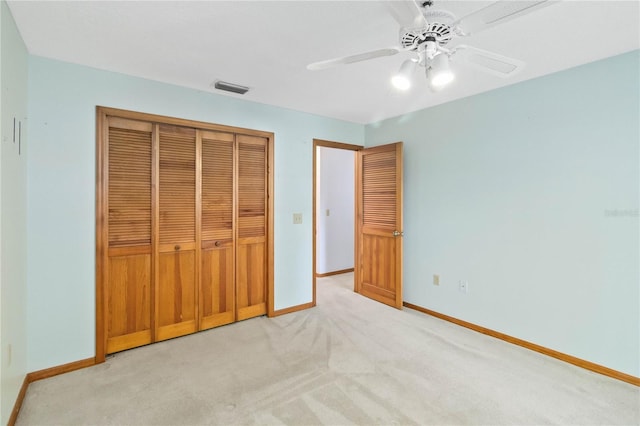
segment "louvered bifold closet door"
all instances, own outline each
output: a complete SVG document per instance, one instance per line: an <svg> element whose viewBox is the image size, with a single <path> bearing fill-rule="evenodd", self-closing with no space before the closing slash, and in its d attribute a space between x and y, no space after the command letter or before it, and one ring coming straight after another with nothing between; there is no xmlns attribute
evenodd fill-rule
<svg viewBox="0 0 640 426"><path fill-rule="evenodd" d="M240 320L266 314L266 256L267 252L266 239L267 219L266 215L267 187L267 138L243 135L237 135L237 201L238 205L236 230L237 234L236 271L236 299L237 319Z"/></svg>
<svg viewBox="0 0 640 426"><path fill-rule="evenodd" d="M196 284L197 280L196 219L196 130L191 128L159 124L158 205L158 248L156 282L156 340L158 341L191 333L197 331L197 305Z"/></svg>
<svg viewBox="0 0 640 426"><path fill-rule="evenodd" d="M108 117L108 123L106 156L108 160L107 178L108 184L107 207L108 264L106 271L106 279L107 341L106 352L111 353L150 343L152 339L151 327L152 269L152 124L119 118Z"/></svg>
<svg viewBox="0 0 640 426"><path fill-rule="evenodd" d="M201 131L201 265L200 330L234 322L235 318L234 273L234 265L235 247L233 235L234 227L234 134L208 131Z"/></svg>

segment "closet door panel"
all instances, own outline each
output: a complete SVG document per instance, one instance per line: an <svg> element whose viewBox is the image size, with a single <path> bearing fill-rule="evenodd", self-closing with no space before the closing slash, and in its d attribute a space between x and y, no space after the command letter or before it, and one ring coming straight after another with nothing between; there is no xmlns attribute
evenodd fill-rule
<svg viewBox="0 0 640 426"><path fill-rule="evenodd" d="M110 256L109 268L110 284L108 290L108 307L109 317L107 330L108 338L107 352L111 353L146 344L151 342L151 297L150 293L151 287L151 254L141 254L140 255L118 256Z"/></svg>
<svg viewBox="0 0 640 426"><path fill-rule="evenodd" d="M266 314L266 287L265 264L265 243L264 238L245 238L241 244L238 244L237 263L237 290L238 320L241 320Z"/></svg>
<svg viewBox="0 0 640 426"><path fill-rule="evenodd" d="M237 135L237 195L238 199L236 239L237 249L236 269L237 319L240 320L266 314L267 310L266 303L266 195L267 170L266 166L267 154L267 138L242 135Z"/></svg>
<svg viewBox="0 0 640 426"><path fill-rule="evenodd" d="M108 163L107 224L107 284L105 289L107 317L106 322L106 352L111 353L150 343L152 339L151 331L152 237L151 233L152 225L151 186L152 176L152 125L148 123L118 118L108 117L107 150Z"/></svg>
<svg viewBox="0 0 640 426"><path fill-rule="evenodd" d="M196 260L197 256L196 235L196 129L160 124L159 129L158 204L158 254L156 282L156 340L163 340L194 332L197 328Z"/></svg>
<svg viewBox="0 0 640 426"><path fill-rule="evenodd" d="M201 254L201 297L200 310L201 314L200 329L205 329L233 322L235 318L234 287L234 267L235 245L233 240L234 208L234 134L220 132L204 131L200 133L202 138L201 159Z"/></svg>
<svg viewBox="0 0 640 426"><path fill-rule="evenodd" d="M159 125L159 244L173 244L183 242L195 242L195 213L196 191L195 182L196 176L195 129L165 125Z"/></svg>
<svg viewBox="0 0 640 426"><path fill-rule="evenodd" d="M201 231L203 243L212 241L227 240L233 240L233 198L234 134L202 131L202 149L201 153L202 169L202 190L201 194L202 206L202 222Z"/></svg>
<svg viewBox="0 0 640 426"><path fill-rule="evenodd" d="M206 329L234 322L235 318L234 301L233 261L234 257L233 248L233 244L229 242L224 245L217 247L202 250L202 268L201 272L202 282L202 303L201 310L202 314L201 329Z"/></svg>
<svg viewBox="0 0 640 426"><path fill-rule="evenodd" d="M157 302L158 316L157 322L158 328L156 337L157 341L168 339L197 331L196 322L196 316L195 253L192 249L188 251L176 251L172 253L160 253L159 258L160 268L158 272L157 284L158 292Z"/></svg>
<svg viewBox="0 0 640 426"><path fill-rule="evenodd" d="M108 171L108 235L109 247L142 245L150 247L151 243L151 220L152 210L151 206L152 156L152 127L150 123L140 122L116 118L109 118L108 149L109 166Z"/></svg>

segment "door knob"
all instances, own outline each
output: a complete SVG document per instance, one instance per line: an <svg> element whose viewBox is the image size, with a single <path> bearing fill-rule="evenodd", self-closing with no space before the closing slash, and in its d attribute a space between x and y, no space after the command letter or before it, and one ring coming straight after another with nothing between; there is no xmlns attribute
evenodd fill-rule
<svg viewBox="0 0 640 426"><path fill-rule="evenodd" d="M222 244L221 243L220 241L216 241L214 245L217 247L218 247Z"/></svg>
<svg viewBox="0 0 640 426"><path fill-rule="evenodd" d="M179 251L181 247L180 245L175 245L174 249L177 251Z"/></svg>
<svg viewBox="0 0 640 426"><path fill-rule="evenodd" d="M402 232L395 230L393 233L393 235L394 237L403 236L403 232Z"/></svg>

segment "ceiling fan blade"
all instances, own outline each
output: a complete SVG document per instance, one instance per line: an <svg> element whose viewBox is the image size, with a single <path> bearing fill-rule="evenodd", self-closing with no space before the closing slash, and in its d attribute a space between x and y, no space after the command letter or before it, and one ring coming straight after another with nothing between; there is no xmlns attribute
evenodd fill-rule
<svg viewBox="0 0 640 426"><path fill-rule="evenodd" d="M450 25L463 35L471 35L491 27L532 12L541 8L557 2L558 1L546 0L500 0L455 21Z"/></svg>
<svg viewBox="0 0 640 426"><path fill-rule="evenodd" d="M427 25L422 12L414 0L389 0L385 2L385 7L402 28L412 28L423 27Z"/></svg>
<svg viewBox="0 0 640 426"><path fill-rule="evenodd" d="M400 52L400 49L392 48L387 48L385 49L381 49L344 57L338 58L317 62L307 65L307 70L320 70L333 67L335 66L349 64L385 56L391 56Z"/></svg>
<svg viewBox="0 0 640 426"><path fill-rule="evenodd" d="M508 78L522 70L526 64L522 61L492 52L466 45L458 45L452 52L455 61L460 60L465 63L478 69L496 76L504 78Z"/></svg>

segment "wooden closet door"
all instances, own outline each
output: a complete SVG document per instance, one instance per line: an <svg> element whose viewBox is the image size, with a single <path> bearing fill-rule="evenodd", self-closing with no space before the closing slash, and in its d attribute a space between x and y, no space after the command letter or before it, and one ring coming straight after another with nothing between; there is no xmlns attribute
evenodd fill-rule
<svg viewBox="0 0 640 426"><path fill-rule="evenodd" d="M159 163L158 168L158 241L156 269L156 341L162 340L187 334L197 331L197 309L196 280L197 276L196 221L196 129L160 124L158 134Z"/></svg>
<svg viewBox="0 0 640 426"><path fill-rule="evenodd" d="M236 242L237 246L236 257L236 291L237 321L266 314L267 310L266 303L266 256L267 252L266 237L267 219L266 215L267 153L267 138L243 135L237 135L237 201L238 205L236 230L237 234Z"/></svg>
<svg viewBox="0 0 640 426"><path fill-rule="evenodd" d="M106 287L106 352L111 353L150 343L152 339L151 311L152 281L152 124L119 118L109 117L108 122L106 155L108 163L107 176L108 188L106 196L108 217L106 218L108 246L107 250Z"/></svg>
<svg viewBox="0 0 640 426"><path fill-rule="evenodd" d="M235 247L233 235L234 225L234 134L228 133L201 131L201 234L200 329L203 330L235 321L234 265Z"/></svg>

